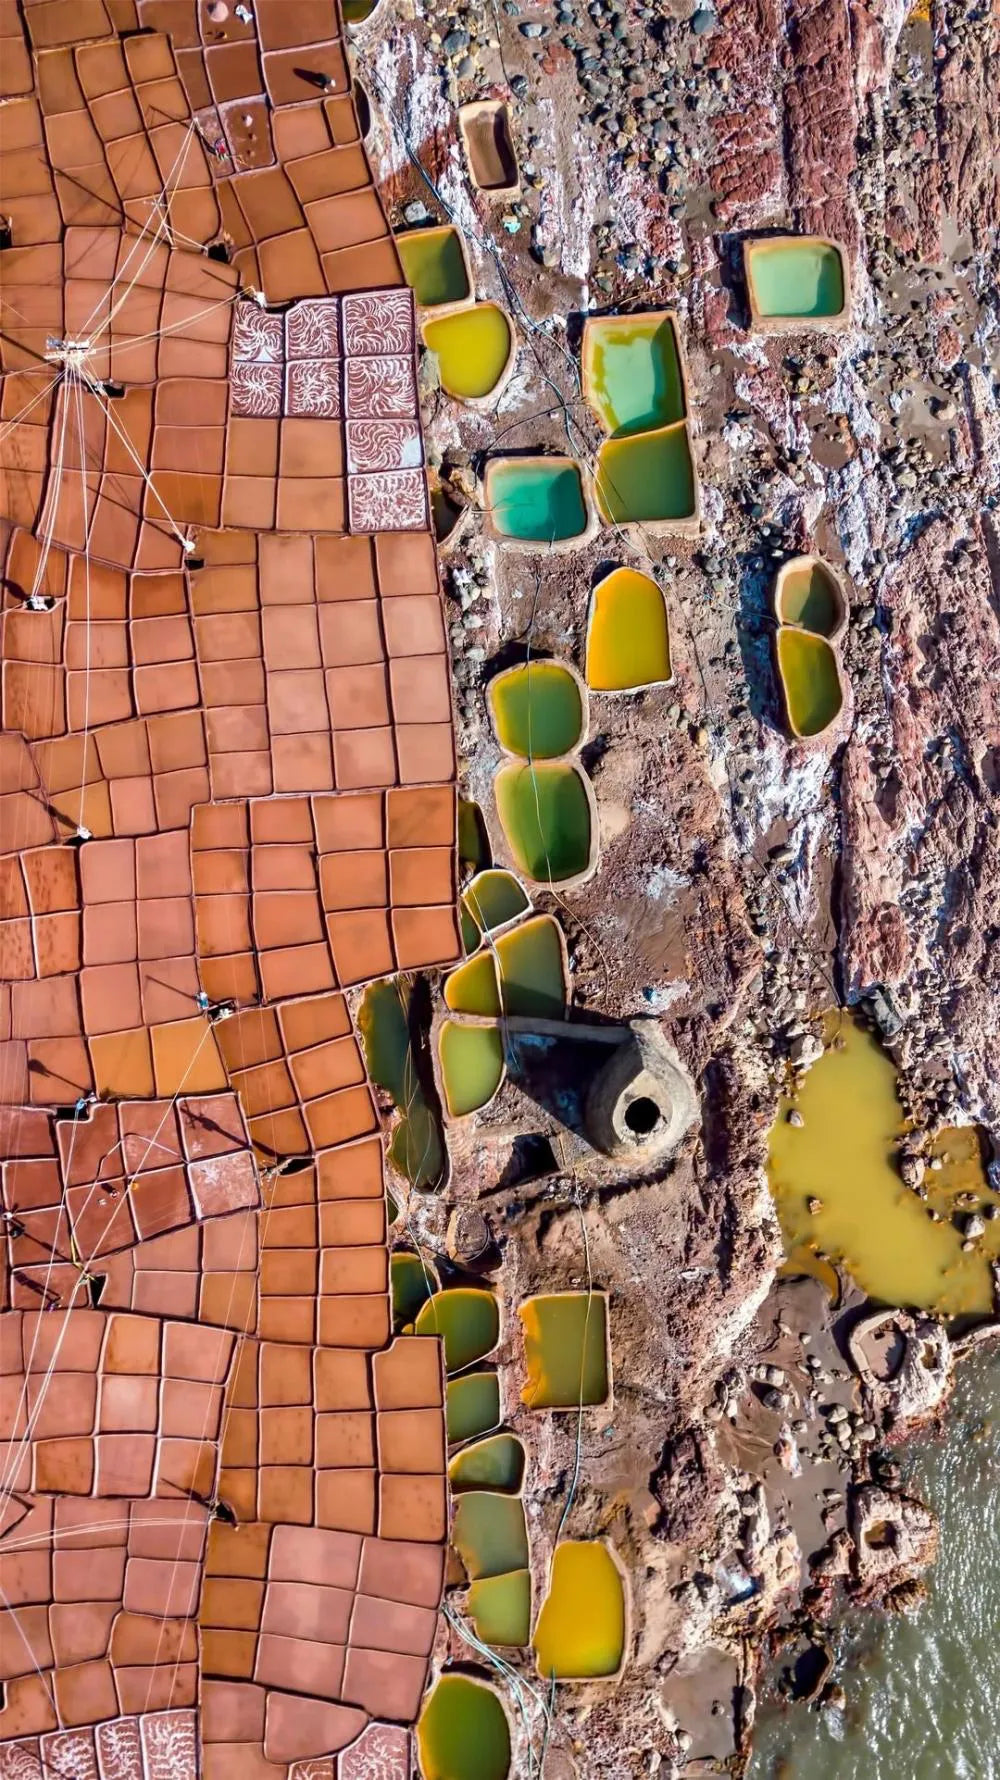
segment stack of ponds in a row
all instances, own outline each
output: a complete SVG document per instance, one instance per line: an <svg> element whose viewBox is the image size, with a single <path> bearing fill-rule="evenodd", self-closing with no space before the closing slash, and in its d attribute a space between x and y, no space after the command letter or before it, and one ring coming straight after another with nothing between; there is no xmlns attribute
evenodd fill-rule
<svg viewBox="0 0 1000 1780"><path fill-rule="evenodd" d="M839 716L844 704L844 690L838 645L846 629L849 609L841 583L831 568L813 556L793 558L781 567L775 583L773 601L777 628L775 634L775 655L786 725L792 737L810 742L822 736Z"/></svg>

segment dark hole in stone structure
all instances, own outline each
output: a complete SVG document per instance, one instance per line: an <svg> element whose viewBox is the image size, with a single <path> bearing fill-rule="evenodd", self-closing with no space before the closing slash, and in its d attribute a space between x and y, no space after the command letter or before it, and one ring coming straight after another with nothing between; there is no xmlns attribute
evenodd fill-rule
<svg viewBox="0 0 1000 1780"><path fill-rule="evenodd" d="M661 1117L660 1109L650 1097L640 1096L630 1103L624 1112L624 1122L628 1130L637 1136L645 1136L652 1132L660 1121Z"/></svg>
<svg viewBox="0 0 1000 1780"><path fill-rule="evenodd" d="M216 241L209 245L206 251L208 257L214 261L222 263L230 263L230 246L224 241Z"/></svg>
<svg viewBox="0 0 1000 1780"><path fill-rule="evenodd" d="M91 1307L95 1309L99 1307L107 1282L107 1275L93 1275L88 1278L87 1289Z"/></svg>

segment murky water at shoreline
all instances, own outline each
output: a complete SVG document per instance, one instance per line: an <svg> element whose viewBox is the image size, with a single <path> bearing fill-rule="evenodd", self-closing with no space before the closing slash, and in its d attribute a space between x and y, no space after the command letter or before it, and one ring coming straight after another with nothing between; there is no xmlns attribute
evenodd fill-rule
<svg viewBox="0 0 1000 1780"><path fill-rule="evenodd" d="M748 1780L1000 1780L1000 1737L996 1728L1000 1689L1000 1351L996 1346L972 1358L961 1370L944 1437L917 1439L902 1455L905 1485L933 1506L941 1525L941 1556L929 1578L929 1597L914 1618L890 1618L854 1611L846 1616L838 1631L835 1679L847 1692L845 1713L818 1713L805 1707L761 1709Z"/></svg>

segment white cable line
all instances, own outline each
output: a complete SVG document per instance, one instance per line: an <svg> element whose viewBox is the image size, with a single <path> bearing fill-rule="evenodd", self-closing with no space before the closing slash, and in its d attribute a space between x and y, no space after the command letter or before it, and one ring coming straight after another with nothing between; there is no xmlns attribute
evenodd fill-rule
<svg viewBox="0 0 1000 1780"><path fill-rule="evenodd" d="M178 165L186 155L194 129L193 118L188 125L174 161L167 175L159 194L152 200L150 214L142 225L121 267L117 270L106 294L102 293L95 306L79 331L80 335L86 335L103 303L110 302L117 284L124 278L132 258L141 248L154 216L158 216L157 227L146 255L135 277L140 275L158 241L165 222L168 218L166 203L169 193L170 180L179 169ZM111 317L116 311L113 307L103 326L109 325ZM135 282L134 277L129 286L130 291Z"/></svg>
<svg viewBox="0 0 1000 1780"><path fill-rule="evenodd" d="M59 371L53 367L47 366L53 380L41 391L12 419L0 430L0 443L4 440L13 430L26 420L27 416L57 388L59 383Z"/></svg>
<svg viewBox="0 0 1000 1780"><path fill-rule="evenodd" d="M85 370L83 374L88 387L111 426L126 449L146 485L163 511L167 525L185 552L189 549L190 541L182 532L171 517L148 472L135 450L132 442L117 421L99 383ZM160 523L157 518L139 513L136 517L140 525L145 517L154 525Z"/></svg>
<svg viewBox="0 0 1000 1780"><path fill-rule="evenodd" d="M87 759L90 723L91 679L91 588L90 517L87 506L88 492L85 465L85 420L83 404L82 384L77 378L76 383L81 487L82 513L84 532L85 617L84 717L80 797L78 829L83 831L87 784Z"/></svg>

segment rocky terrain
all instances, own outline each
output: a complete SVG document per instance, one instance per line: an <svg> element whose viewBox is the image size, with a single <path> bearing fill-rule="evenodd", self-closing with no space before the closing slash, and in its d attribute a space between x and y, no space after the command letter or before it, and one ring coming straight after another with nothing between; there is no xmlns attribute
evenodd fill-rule
<svg viewBox="0 0 1000 1780"><path fill-rule="evenodd" d="M760 1634L782 1602L819 1613L840 1579L873 1600L902 1587L934 1549L924 1511L895 1495L892 1457L870 1458L886 1427L936 1412L947 1390L916 1402L856 1381L815 1286L774 1288L782 1248L762 1166L780 1084L818 1053L812 1017L835 1002L863 1002L901 1067L901 1091L919 1127L973 1121L1000 1133L997 994L1000 987L1000 247L1000 18L989 2L872 0L691 0L422 5L387 0L355 37L356 71L372 105L369 147L394 224L453 219L465 233L479 293L508 309L521 350L495 414L460 408L442 396L425 361L425 420L431 460L467 515L445 560L465 791L489 813L494 751L482 684L526 649L581 660L589 590L600 563L649 566L666 590L675 676L671 687L595 705L585 757L599 803L603 856L595 879L552 905L568 933L576 1005L592 1020L658 1014L699 1088L702 1121L669 1167L638 1178L594 1155L576 1134L566 1071L529 1065L472 1133L453 1138L448 1190L410 1200L414 1229L439 1248L453 1206L478 1203L501 1246L501 1296L592 1279L611 1291L615 1402L588 1429L576 1478L576 1428L558 1418L543 1444L523 1414L537 1584L574 1477L573 1530L608 1532L632 1575L633 1656L622 1683L561 1697L544 1767L546 1780L736 1770L746 1739ZM592 461L599 433L580 395L578 336L586 312L673 307L686 350L704 521L697 540L644 539L630 551L606 532L580 552L550 558L499 551L483 531L481 469L486 452L551 448ZM851 599L845 720L808 750L782 735L771 663L770 581L782 558L812 548L842 569ZM774 227L835 236L849 251L853 320L845 334L762 336L749 332L739 241ZM511 103L523 184L518 201L491 205L468 183L455 106L485 94ZM799 1491L788 1485L804 1443L820 1461ZM896 1517L899 1537L866 1536ZM813 1579L800 1558L824 1550Z"/></svg>

